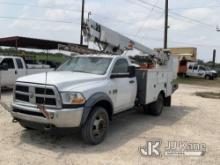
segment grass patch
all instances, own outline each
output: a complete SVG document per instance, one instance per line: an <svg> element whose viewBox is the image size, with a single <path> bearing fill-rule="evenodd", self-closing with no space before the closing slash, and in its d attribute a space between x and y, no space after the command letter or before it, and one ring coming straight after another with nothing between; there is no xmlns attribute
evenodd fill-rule
<svg viewBox="0 0 220 165"><path fill-rule="evenodd" d="M219 87L220 89L220 78L218 78L214 80L207 80L200 78L194 78L190 77L188 78L179 78L177 79L177 83L182 84L197 85L211 87Z"/></svg>
<svg viewBox="0 0 220 165"><path fill-rule="evenodd" d="M205 98L218 99L220 99L220 91L219 93L209 92L196 92L196 96L199 96Z"/></svg>

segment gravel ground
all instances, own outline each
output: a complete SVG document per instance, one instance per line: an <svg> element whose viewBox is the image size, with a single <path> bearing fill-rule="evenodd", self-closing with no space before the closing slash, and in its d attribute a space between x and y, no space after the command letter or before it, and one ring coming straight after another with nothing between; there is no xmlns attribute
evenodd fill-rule
<svg viewBox="0 0 220 165"><path fill-rule="evenodd" d="M97 146L90 146L83 143L78 133L60 133L54 134L35 131L27 131L17 124L13 124L10 114L3 107L0 107L0 165L23 165L32 164L30 165L45 164L62 165L85 164L104 164L108 165L119 164L133 165L138 164L161 164L182 165L189 164L220 165L220 128L220 100L208 99L198 97L193 93L200 91L216 91L220 88L214 88L197 86L181 85L179 90L173 95L173 106L170 108L166 108L160 117L154 117L143 114L139 112L132 112L116 117L112 123L106 140L101 144ZM139 153L138 148L145 145L147 141L157 138L162 140L161 150L163 150L169 141L185 141L191 143L205 143L207 148L206 154L202 157L162 156L158 158L144 157ZM9 106L12 100L11 92L3 92L2 102Z"/></svg>

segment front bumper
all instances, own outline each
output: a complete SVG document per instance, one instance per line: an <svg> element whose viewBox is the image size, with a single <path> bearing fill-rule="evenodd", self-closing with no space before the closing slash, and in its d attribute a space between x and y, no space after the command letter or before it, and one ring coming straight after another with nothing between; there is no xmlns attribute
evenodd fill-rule
<svg viewBox="0 0 220 165"><path fill-rule="evenodd" d="M38 106L27 106L16 104L13 103L11 108L10 112L13 118L19 121L33 122L35 123L48 125L52 125L58 128L66 128L79 127L81 123L82 115L83 115L84 107L69 109L52 109L46 108L47 112L48 112L53 116L50 120L45 117L44 116L39 110L37 107Z"/></svg>

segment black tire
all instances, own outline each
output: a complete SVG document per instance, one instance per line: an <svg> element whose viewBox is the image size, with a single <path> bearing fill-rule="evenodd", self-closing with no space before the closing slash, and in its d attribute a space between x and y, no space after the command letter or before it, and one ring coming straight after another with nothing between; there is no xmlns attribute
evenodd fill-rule
<svg viewBox="0 0 220 165"><path fill-rule="evenodd" d="M160 116L163 110L164 106L164 98L162 94L159 94L158 98L156 102L150 104L149 107L149 113L154 116Z"/></svg>
<svg viewBox="0 0 220 165"><path fill-rule="evenodd" d="M20 125L24 128L28 130L37 130L33 128L26 124L22 122L19 122Z"/></svg>
<svg viewBox="0 0 220 165"><path fill-rule="evenodd" d="M186 74L184 72L182 75L182 78L186 78Z"/></svg>
<svg viewBox="0 0 220 165"><path fill-rule="evenodd" d="M149 105L145 105L144 104L143 109L144 114L149 114Z"/></svg>
<svg viewBox="0 0 220 165"><path fill-rule="evenodd" d="M109 117L107 111L102 107L95 107L88 117L88 118L86 122L81 128L81 134L84 141L89 144L96 145L102 142L105 138L108 130L109 124Z"/></svg>
<svg viewBox="0 0 220 165"><path fill-rule="evenodd" d="M207 75L205 76L205 80L211 80L211 76Z"/></svg>

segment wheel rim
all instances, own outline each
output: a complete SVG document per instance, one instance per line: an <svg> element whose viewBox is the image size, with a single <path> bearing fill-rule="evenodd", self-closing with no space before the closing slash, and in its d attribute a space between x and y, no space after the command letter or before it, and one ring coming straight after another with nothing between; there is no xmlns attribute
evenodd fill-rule
<svg viewBox="0 0 220 165"><path fill-rule="evenodd" d="M104 136L106 130L107 124L106 118L105 114L101 113L99 114L95 117L94 123L93 121L92 133L94 138L98 139L103 136Z"/></svg>

